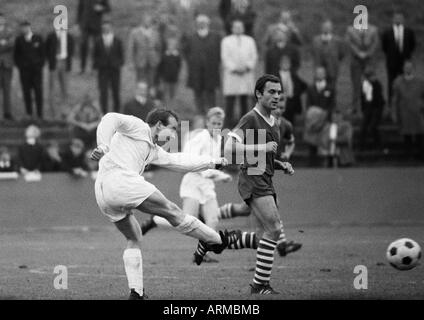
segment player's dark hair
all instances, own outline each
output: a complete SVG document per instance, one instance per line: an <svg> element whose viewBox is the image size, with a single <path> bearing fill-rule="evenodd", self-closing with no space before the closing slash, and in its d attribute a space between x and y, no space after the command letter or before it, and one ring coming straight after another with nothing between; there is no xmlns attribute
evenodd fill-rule
<svg viewBox="0 0 424 320"><path fill-rule="evenodd" d="M153 126L157 124L159 120L163 125L167 126L169 123L169 117L174 117L177 121L178 123L179 119L178 115L174 111L166 109L154 109L148 113L146 118L146 122L149 126Z"/></svg>
<svg viewBox="0 0 424 320"><path fill-rule="evenodd" d="M265 86L267 82L277 83L281 83L279 78L276 76L269 74L265 74L258 79L255 85L254 94L256 100L258 100L256 93L258 91L263 94Z"/></svg>

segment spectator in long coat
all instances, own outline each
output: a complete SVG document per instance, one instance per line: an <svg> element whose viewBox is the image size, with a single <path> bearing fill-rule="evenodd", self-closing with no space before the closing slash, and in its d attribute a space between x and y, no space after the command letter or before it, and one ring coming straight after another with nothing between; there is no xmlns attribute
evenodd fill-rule
<svg viewBox="0 0 424 320"><path fill-rule="evenodd" d="M333 33L333 26L332 21L328 20L323 23L321 29L321 34L314 37L313 42L313 50L314 66L325 66L327 74L327 78L331 85L335 88L339 72L339 67L342 60L345 54L345 52L342 39Z"/></svg>
<svg viewBox="0 0 424 320"><path fill-rule="evenodd" d="M226 112L226 123L227 127L231 127L236 124L234 117L234 110L236 98L240 98L241 112L241 116L248 112L248 97L252 95L255 87L255 68L258 56L255 41L252 37L244 34L244 29L243 22L239 20L234 20L232 26L232 35L227 36L222 40L221 47L221 58L223 66L223 93L225 97Z"/></svg>
<svg viewBox="0 0 424 320"><path fill-rule="evenodd" d="M368 28L364 29L357 29L353 26L349 26L346 33L346 41L351 53L350 69L352 86L352 113L360 113L361 85L365 69L371 64L375 62L375 56L379 43L379 36L377 27L371 24L368 24Z"/></svg>
<svg viewBox="0 0 424 320"><path fill-rule="evenodd" d="M393 85L393 103L392 114L394 119L399 125L400 132L404 138L406 151L409 156L423 156L424 126L424 80L415 76L414 73L414 64L410 61L406 61L403 70L403 74L396 79Z"/></svg>
<svg viewBox="0 0 424 320"><path fill-rule="evenodd" d="M188 70L188 80L187 84L194 92L196 106L199 113L206 114L207 109L216 106L216 90L220 84L220 50L221 36L210 29L210 18L204 15L198 15L196 18L196 33L183 39L183 50L184 56L187 62Z"/></svg>
<svg viewBox="0 0 424 320"><path fill-rule="evenodd" d="M382 39L382 48L386 57L386 64L388 80L388 92L389 102L391 101L393 85L393 81L400 75L402 74L403 65L405 61L411 59L416 46L415 34L412 29L404 25L404 17L402 13L396 12L393 16L393 24L383 32Z"/></svg>

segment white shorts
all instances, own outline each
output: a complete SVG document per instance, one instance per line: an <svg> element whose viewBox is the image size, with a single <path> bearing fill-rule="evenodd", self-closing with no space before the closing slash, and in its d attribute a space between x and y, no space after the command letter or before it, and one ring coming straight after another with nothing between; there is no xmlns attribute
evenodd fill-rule
<svg viewBox="0 0 424 320"><path fill-rule="evenodd" d="M130 172L119 168L115 168L105 173L98 176L95 183L95 194L97 203L102 213L112 222L116 222L124 219L127 215L131 214L131 210L137 207L156 191L157 189L154 185L148 182L141 176L136 173Z"/></svg>
<svg viewBox="0 0 424 320"><path fill-rule="evenodd" d="M190 173L185 174L181 182L180 189L180 198L192 198L198 200L200 204L205 204L208 200L216 199L215 184L212 179L203 178L200 174L196 173Z"/></svg>

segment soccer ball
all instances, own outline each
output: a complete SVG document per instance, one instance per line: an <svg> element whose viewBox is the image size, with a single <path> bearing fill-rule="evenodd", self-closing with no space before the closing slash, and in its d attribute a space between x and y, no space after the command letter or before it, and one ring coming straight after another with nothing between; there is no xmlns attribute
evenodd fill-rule
<svg viewBox="0 0 424 320"><path fill-rule="evenodd" d="M391 243L388 247L387 251L386 256L391 266L399 270L409 270L417 266L418 262L421 257L421 249L419 245L414 240L406 238L402 238L395 241Z"/></svg>

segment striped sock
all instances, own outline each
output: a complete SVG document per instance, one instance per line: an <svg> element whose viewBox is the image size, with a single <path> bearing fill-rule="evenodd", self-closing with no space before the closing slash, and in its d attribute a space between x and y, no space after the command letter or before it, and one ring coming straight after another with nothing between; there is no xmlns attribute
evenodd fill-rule
<svg viewBox="0 0 424 320"><path fill-rule="evenodd" d="M199 241L198 244L196 251L197 254L203 257L207 252L207 250L204 243L201 241Z"/></svg>
<svg viewBox="0 0 424 320"><path fill-rule="evenodd" d="M232 218L232 203L227 203L225 204L219 208L220 210L220 214L219 218L220 220L224 219L228 219Z"/></svg>
<svg viewBox="0 0 424 320"><path fill-rule="evenodd" d="M230 244L228 246L229 249L241 249L246 248L257 249L257 245L256 234L253 232L242 232L239 230L237 230L235 236L235 237L230 240Z"/></svg>
<svg viewBox="0 0 424 320"><path fill-rule="evenodd" d="M281 232L278 240L277 243L278 244L285 242L287 242L286 236L284 230L283 222L281 221L280 220L281 226Z"/></svg>
<svg viewBox="0 0 424 320"><path fill-rule="evenodd" d="M253 283L261 285L269 283L273 264L274 256L274 252L278 242L264 238L263 238L259 241L259 245L257 249L256 262L256 268Z"/></svg>

